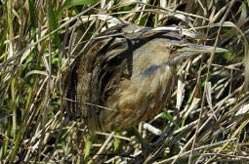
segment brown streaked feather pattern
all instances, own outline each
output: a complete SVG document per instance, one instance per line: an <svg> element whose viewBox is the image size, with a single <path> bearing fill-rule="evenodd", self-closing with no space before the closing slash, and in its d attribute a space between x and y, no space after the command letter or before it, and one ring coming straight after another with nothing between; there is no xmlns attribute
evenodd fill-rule
<svg viewBox="0 0 249 164"><path fill-rule="evenodd" d="M144 28L133 33L127 29L131 30L128 25L119 25L104 32L95 39L91 41L89 45L80 56L76 58L68 74L69 78L66 97L74 101L67 101L67 106L70 110L72 115L76 118L85 119L86 123L91 131L107 131L128 128L137 124L141 121L149 119L156 115L165 104L169 98L172 85L174 71L174 67L168 65L167 62L176 55L169 47L167 43L171 40L180 41L180 37L177 33L173 33L169 31L152 31L148 28ZM97 39L99 37L102 39Z"/></svg>

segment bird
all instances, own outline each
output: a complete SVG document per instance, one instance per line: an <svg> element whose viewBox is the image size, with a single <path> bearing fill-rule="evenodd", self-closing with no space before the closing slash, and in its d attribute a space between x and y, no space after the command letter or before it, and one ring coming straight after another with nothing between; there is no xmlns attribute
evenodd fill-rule
<svg viewBox="0 0 249 164"><path fill-rule="evenodd" d="M66 100L65 105L69 115L75 120L83 120L87 126L89 130L93 132L98 131L102 132L113 131L131 128L143 121L147 121L160 112L170 99L176 73L177 69L177 64L185 58L202 53L211 53L215 47L191 43L178 32L174 30L167 29L161 30L155 30L155 28L141 27L130 24L121 24L110 28L102 32L96 37L90 40L83 51L75 59L69 68L65 76L65 89L64 89ZM227 49L216 48L215 53L227 52Z"/></svg>

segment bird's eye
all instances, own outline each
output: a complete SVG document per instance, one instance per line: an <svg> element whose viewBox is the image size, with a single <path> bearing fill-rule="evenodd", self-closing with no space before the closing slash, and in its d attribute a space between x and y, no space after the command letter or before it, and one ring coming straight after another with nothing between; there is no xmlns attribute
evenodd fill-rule
<svg viewBox="0 0 249 164"><path fill-rule="evenodd" d="M174 51L178 48L174 45L170 45L170 49L173 51Z"/></svg>

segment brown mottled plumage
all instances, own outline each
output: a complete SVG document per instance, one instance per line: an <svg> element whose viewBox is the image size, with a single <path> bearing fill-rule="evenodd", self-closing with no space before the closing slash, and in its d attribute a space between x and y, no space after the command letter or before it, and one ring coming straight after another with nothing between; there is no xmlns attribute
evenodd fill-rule
<svg viewBox="0 0 249 164"><path fill-rule="evenodd" d="M173 79L175 72L175 65L181 58L202 52L211 52L212 47L191 44L183 40L177 32L173 32L169 30L161 30L155 31L151 28L139 28L135 26L125 24L116 26L107 30L101 34L95 39L90 42L84 52L75 59L67 76L65 92L68 99L72 101L66 101L67 107L71 114L78 119L84 119L86 123L91 131L108 131L122 129L126 129L137 124L142 121L147 120L153 117L158 113L168 100L171 95L171 91L173 83ZM223 52L226 50L217 48L215 52Z"/></svg>

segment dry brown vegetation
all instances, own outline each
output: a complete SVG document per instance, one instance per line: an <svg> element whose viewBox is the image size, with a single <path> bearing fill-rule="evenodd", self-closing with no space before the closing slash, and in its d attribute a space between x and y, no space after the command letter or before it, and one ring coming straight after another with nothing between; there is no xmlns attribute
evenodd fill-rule
<svg viewBox="0 0 249 164"><path fill-rule="evenodd" d="M140 0L106 1L94 2L83 0L54 1L46 0L11 0L0 1L0 142L0 163L88 163L220 163L249 163L249 130L248 126L249 120L249 52L248 48L249 32L249 2L245 0L155 0ZM186 60L180 65L173 94L171 100L157 117L145 124L141 123L138 127L137 133L131 130L113 133L98 133L94 138L89 136L86 129L79 123L69 120L62 109L62 90L64 73L79 51L89 39L94 38L100 31L122 22L131 23L143 26L153 27L162 26L177 26L188 31L193 42L216 46L228 49L230 53L202 55ZM84 150L86 138L91 138L93 143L90 154ZM143 142L146 147L141 147Z"/></svg>

